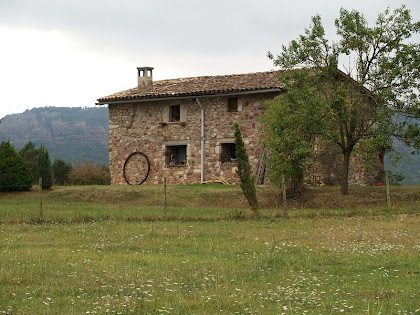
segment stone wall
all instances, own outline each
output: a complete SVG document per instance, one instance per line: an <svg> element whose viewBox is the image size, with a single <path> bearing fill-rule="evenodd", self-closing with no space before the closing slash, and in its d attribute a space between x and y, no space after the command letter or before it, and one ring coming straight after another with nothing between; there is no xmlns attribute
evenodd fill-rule
<svg viewBox="0 0 420 315"><path fill-rule="evenodd" d="M110 104L109 109L109 153L112 184L126 184L123 174L124 161L132 152L139 151L145 153L149 158L151 165L151 172L145 184L161 184L163 177L167 177L168 184L180 183L184 184L200 182L201 144L201 111L197 102L190 99L169 101L152 101L128 104ZM204 180L223 179L231 183L238 183L239 180L235 172L236 168L234 163L222 163L220 157L222 143L234 142L234 123L239 122L247 150L253 167L257 164L262 152L258 124L258 119L265 109L264 102L275 97L273 93L238 96L238 112L228 112L228 97L218 97L200 98L200 102L205 110L205 121ZM187 145L187 158L186 165L181 167L168 167L166 160L166 146ZM181 122L168 122L169 106L181 105Z"/></svg>
<svg viewBox="0 0 420 315"><path fill-rule="evenodd" d="M373 157L372 161L364 162L361 153L363 149L357 144L352 153L349 168L349 184L361 186L374 185L378 183L383 183L384 179L384 175L383 166L379 157L379 152L377 157ZM340 185L340 177L342 166L342 161L343 157L337 145L336 147L324 147L320 155L319 163L307 171L311 173L320 174L323 181L326 185Z"/></svg>
<svg viewBox="0 0 420 315"><path fill-rule="evenodd" d="M135 103L113 104L109 105L109 152L111 179L113 185L126 184L123 174L124 162L131 153L137 151L145 153L149 158L151 165L151 171L145 184L162 184L163 177L167 177L167 184L183 184L200 183L201 172L200 168L201 158L201 110L197 102L191 99L166 101L150 101ZM221 148L224 143L234 142L234 123L239 122L252 167L255 168L262 154L261 134L258 120L265 110L264 102L273 98L275 93L242 95L238 97L238 112L228 112L228 97L216 97L200 98L200 102L205 110L205 121L204 180L222 179L234 184L240 183L235 171L235 163L221 161ZM325 155L322 161L314 170L328 184L337 184L339 180L339 173L341 162L341 156L335 152L330 152L334 154ZM373 184L376 180L377 173L376 163L374 172L365 172L357 155L351 162L350 169L350 184ZM167 161L167 146L186 146L186 164L171 168ZM169 122L170 106L180 105L181 113L179 122Z"/></svg>

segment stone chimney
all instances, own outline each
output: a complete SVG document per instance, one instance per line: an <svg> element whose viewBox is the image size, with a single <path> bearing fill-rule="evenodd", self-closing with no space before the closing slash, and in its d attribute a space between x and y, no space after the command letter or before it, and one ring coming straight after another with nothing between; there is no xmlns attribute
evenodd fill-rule
<svg viewBox="0 0 420 315"><path fill-rule="evenodd" d="M151 67L137 67L138 73L138 92L144 92L152 90L153 86L153 82L152 73L153 68Z"/></svg>

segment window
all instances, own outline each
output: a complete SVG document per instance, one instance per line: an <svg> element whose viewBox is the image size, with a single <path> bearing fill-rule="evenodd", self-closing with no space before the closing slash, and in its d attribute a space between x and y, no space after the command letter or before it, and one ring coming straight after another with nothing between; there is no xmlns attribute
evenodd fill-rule
<svg viewBox="0 0 420 315"><path fill-rule="evenodd" d="M187 118L187 108L186 104L175 104L177 103L163 106L162 111L162 120L160 124L164 126L168 124L169 123L175 123L175 125L179 124L184 125L186 124Z"/></svg>
<svg viewBox="0 0 420 315"><path fill-rule="evenodd" d="M180 121L181 115L180 105L170 106L170 122L176 122Z"/></svg>
<svg viewBox="0 0 420 315"><path fill-rule="evenodd" d="M181 167L186 166L187 158L187 145L177 145L175 146L167 146L166 149L166 166L169 167Z"/></svg>
<svg viewBox="0 0 420 315"><path fill-rule="evenodd" d="M238 112L238 98L228 98L228 112Z"/></svg>
<svg viewBox="0 0 420 315"><path fill-rule="evenodd" d="M221 156L220 156L222 164L223 163L229 163L236 164L235 144L233 143L222 143L221 146Z"/></svg>

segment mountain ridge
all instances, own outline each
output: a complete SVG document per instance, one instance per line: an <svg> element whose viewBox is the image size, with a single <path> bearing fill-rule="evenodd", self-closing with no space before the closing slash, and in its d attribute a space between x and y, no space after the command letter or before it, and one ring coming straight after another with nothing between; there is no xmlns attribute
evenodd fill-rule
<svg viewBox="0 0 420 315"><path fill-rule="evenodd" d="M10 141L18 151L29 141L33 142L38 148L42 144L47 147L52 160L59 158L73 163L79 161L90 160L97 164L103 164L108 165L108 108L104 107L91 108L73 107L41 107L32 109L19 114L8 115L3 118L0 127L0 141Z"/></svg>

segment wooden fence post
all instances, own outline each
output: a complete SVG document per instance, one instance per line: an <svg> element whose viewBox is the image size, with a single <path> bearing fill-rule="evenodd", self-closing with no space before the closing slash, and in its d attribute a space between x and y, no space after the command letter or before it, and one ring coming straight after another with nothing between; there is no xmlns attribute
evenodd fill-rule
<svg viewBox="0 0 420 315"><path fill-rule="evenodd" d="M42 177L40 177L39 180L39 218L42 223L43 220L43 214L42 197Z"/></svg>
<svg viewBox="0 0 420 315"><path fill-rule="evenodd" d="M282 183L283 201L283 213L286 218L288 216L287 207L287 199L286 188L285 177L283 173L282 176Z"/></svg>
<svg viewBox="0 0 420 315"><path fill-rule="evenodd" d="M392 208L391 207L390 193L389 180L389 174L388 170L385 170L386 189L387 205L388 209Z"/></svg>
<svg viewBox="0 0 420 315"><path fill-rule="evenodd" d="M164 188L164 215L166 218L167 212L167 190L166 177L164 177L164 182L163 180Z"/></svg>

